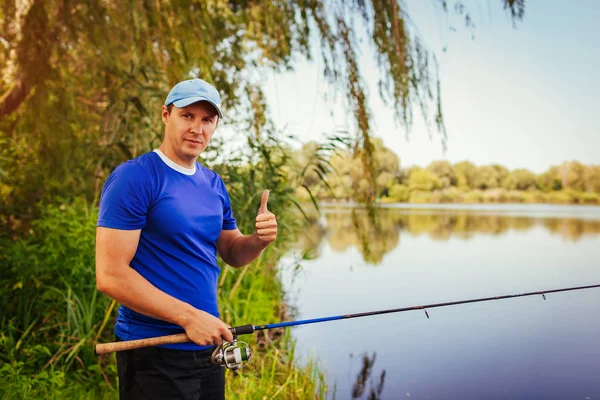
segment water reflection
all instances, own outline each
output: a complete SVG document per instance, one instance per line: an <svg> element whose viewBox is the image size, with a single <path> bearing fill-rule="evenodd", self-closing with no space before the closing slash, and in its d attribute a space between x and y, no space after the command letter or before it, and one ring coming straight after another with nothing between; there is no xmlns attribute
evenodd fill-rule
<svg viewBox="0 0 600 400"><path fill-rule="evenodd" d="M362 366L352 386L352 399L362 399L366 388L370 385L369 393L366 398L369 400L377 400L381 399L381 395L384 386L386 373L385 368L381 373L377 382L374 382L371 376L376 357L375 351L369 358L368 354L362 354Z"/></svg>
<svg viewBox="0 0 600 400"><path fill-rule="evenodd" d="M413 236L426 235L433 240L446 241L453 237L466 240L482 234L497 236L513 231L525 232L537 227L541 228L568 241L575 242L586 236L600 235L600 215L595 219L582 219L574 217L527 216L521 215L479 213L467 210L406 210L380 209L372 216L362 210L354 209L348 210L325 210L320 219L313 215L310 227L306 230L296 245L304 250L316 252L315 256L319 256L321 247L325 243L336 252L344 252L352 246L360 250L364 262L371 264L379 264L385 255L400 244L400 232L404 231Z"/></svg>
<svg viewBox="0 0 600 400"><path fill-rule="evenodd" d="M348 209L326 210L306 233L302 246L319 248L318 257L304 261L300 270L292 264L281 270L283 289L294 308L294 319L306 319L456 300L600 283L600 235L600 208L561 208L560 216L555 209L523 206L517 209L473 210L445 209L380 210L375 221L363 212ZM524 398L541 399L600 398L600 348L597 344L600 333L600 290L554 293L545 300L540 296L471 304L429 310L430 320L421 310L320 324L309 324L296 327L291 331L297 344L297 353L308 360L316 353L327 377L328 399L490 399Z"/></svg>

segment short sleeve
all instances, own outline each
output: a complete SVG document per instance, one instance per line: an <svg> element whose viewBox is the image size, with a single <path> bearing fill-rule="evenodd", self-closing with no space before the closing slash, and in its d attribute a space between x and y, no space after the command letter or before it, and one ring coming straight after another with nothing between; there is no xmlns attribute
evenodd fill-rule
<svg viewBox="0 0 600 400"><path fill-rule="evenodd" d="M121 164L113 171L106 181L100 199L100 207L97 226L117 229L130 230L141 229L146 226L146 218L151 200L150 197L150 181L142 166L132 161Z"/></svg>
<svg viewBox="0 0 600 400"><path fill-rule="evenodd" d="M219 189L221 193L223 201L223 223L222 230L232 230L237 229L237 224L232 211L230 200L225 184L219 176Z"/></svg>

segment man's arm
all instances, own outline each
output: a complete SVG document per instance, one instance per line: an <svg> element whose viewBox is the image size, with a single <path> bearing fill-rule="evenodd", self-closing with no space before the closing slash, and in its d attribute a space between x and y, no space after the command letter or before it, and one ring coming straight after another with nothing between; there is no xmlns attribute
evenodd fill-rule
<svg viewBox="0 0 600 400"><path fill-rule="evenodd" d="M261 204L256 219L256 233L249 235L243 235L238 229L222 231L217 241L217 249L222 259L228 264L235 267L240 267L248 264L256 259L268 245L276 239L277 235L277 224L275 215L268 211L267 206L269 191L265 190L261 198Z"/></svg>
<svg viewBox="0 0 600 400"><path fill-rule="evenodd" d="M159 290L133 269L129 266L138 246L141 230L122 230L98 227L96 237L96 277L98 290L106 294L125 306L139 313L176 324L184 328L189 338L194 342L200 345L221 344L223 338L227 341L233 341L232 335L227 325L217 318Z"/></svg>
<svg viewBox="0 0 600 400"><path fill-rule="evenodd" d="M224 262L234 267L241 267L250 263L256 259L269 244L259 239L257 234L249 235L244 235L237 229L233 230L223 230L220 235L217 242L217 247L220 255Z"/></svg>

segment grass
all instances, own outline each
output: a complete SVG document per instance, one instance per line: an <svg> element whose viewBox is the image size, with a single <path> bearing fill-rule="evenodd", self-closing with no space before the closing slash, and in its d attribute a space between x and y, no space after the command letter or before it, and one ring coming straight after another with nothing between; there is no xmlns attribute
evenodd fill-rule
<svg viewBox="0 0 600 400"><path fill-rule="evenodd" d="M0 350L0 399L44 398L51 399L118 399L115 354L97 357L93 352L93 345L98 341L111 341L116 303L96 290L93 264L96 210L81 200L68 205L49 206L41 220L32 226L31 235L15 240L0 236L4 250L0 254L0 261L6 270L1 279ZM287 332L273 331L268 336L257 334L239 338L248 342L254 354L249 365L236 372L227 371L227 398L244 399L285 398L322 398L326 390L323 377L312 362L302 366L295 365L294 342ZM282 250L273 246L250 266L238 270L224 265L219 285L219 296L222 318L231 325L254 324L277 321L288 316L280 283L277 277L277 262Z"/></svg>
<svg viewBox="0 0 600 400"><path fill-rule="evenodd" d="M288 331L279 329L265 333L258 332L250 336L241 336L238 340L247 341L253 352L253 357L247 366L238 371L228 371L225 390L235 398L253 399L274 398L297 399L323 398L325 391L324 378L312 361L303 367L295 365L294 342ZM227 266L222 273L219 288L220 304L223 319L232 326L250 324L254 325L278 321L289 317L286 305L281 302L282 296L281 284L277 277L277 270L272 262L276 251L267 250L262 256L249 266L243 269L235 269Z"/></svg>
<svg viewBox="0 0 600 400"><path fill-rule="evenodd" d="M242 369L238 372L228 371L226 381L226 391L233 398L256 399L272 398L291 399L321 399L325 397L326 388L323 374L316 367L315 362L309 361L304 367L297 367L293 342L288 330L281 339L270 343L253 357L249 366Z"/></svg>

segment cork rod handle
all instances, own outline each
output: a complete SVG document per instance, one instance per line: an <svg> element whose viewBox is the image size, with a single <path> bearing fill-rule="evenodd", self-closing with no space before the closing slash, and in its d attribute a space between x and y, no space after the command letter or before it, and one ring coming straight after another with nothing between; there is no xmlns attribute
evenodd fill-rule
<svg viewBox="0 0 600 400"><path fill-rule="evenodd" d="M177 334L144 339L98 344L95 345L95 352L97 355L140 348L168 344L185 343L191 341L185 333Z"/></svg>

